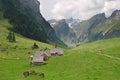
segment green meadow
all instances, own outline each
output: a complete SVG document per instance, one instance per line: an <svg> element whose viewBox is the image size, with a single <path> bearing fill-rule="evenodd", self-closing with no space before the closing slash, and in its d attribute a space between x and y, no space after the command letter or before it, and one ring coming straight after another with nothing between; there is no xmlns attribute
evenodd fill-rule
<svg viewBox="0 0 120 80"><path fill-rule="evenodd" d="M9 32L7 29L7 26L11 26L8 22L7 24L7 20L3 20L5 24L0 23L0 80L120 80L120 60L112 58L103 55L109 55L118 58L120 58L120 38L111 39L107 40L95 41L97 42L83 44L75 48L69 49L64 49L64 55L62 56L52 56L46 63L46 65L38 66L30 66L29 63L30 61L29 56L34 54L36 50L43 49L46 47L49 48L49 49L54 47L54 45L47 44L32 40L24 37L18 34L16 34L16 42L9 42L6 38ZM32 75L26 78L23 76L23 72L27 70L35 70L39 72L43 72L45 74L45 78L35 75ZM31 47L34 43L35 41L38 46L39 46L39 49L32 50ZM99 51L99 50L101 50L100 54ZM27 53L31 52L30 53L30 54Z"/></svg>

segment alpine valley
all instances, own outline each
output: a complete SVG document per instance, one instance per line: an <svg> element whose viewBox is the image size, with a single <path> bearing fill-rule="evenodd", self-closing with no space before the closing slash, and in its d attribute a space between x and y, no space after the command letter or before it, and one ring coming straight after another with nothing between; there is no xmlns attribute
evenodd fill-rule
<svg viewBox="0 0 120 80"><path fill-rule="evenodd" d="M105 13L101 13L94 16L87 20L75 19L72 18L59 20L52 19L48 21L42 16L39 6L42 5L38 0L0 0L0 80L120 80L120 10L114 11L110 17L105 17ZM55 0L51 0L51 2ZM62 0L58 0L58 2L60 1ZM78 0L71 0L76 1ZM44 0L42 1L48 1ZM94 0L89 0L92 1ZM110 0L113 1L115 0Z"/></svg>
<svg viewBox="0 0 120 80"><path fill-rule="evenodd" d="M65 43L68 45L77 45L89 42L92 42L98 40L104 39L108 39L113 38L120 37L120 10L115 10L110 17L106 18L105 13L101 13L94 16L87 20L81 21L80 19L76 19L70 18L71 19L58 20L58 21L53 19L48 21L53 27L56 32L57 36Z"/></svg>

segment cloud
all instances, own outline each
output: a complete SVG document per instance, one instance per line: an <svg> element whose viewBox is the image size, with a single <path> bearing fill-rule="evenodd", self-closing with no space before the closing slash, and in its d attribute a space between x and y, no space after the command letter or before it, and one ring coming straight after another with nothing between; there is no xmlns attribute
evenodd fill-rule
<svg viewBox="0 0 120 80"><path fill-rule="evenodd" d="M57 19L68 18L72 17L75 18L79 18L83 20L85 19L89 19L91 17L96 14L105 12L105 13L107 17L110 16L113 11L117 9L120 9L120 0L51 0L53 1L49 0L39 0L41 3L42 8L41 12L46 19L56 18Z"/></svg>
<svg viewBox="0 0 120 80"><path fill-rule="evenodd" d="M113 0L110 2L106 2L103 9L102 8L103 12L105 12L107 17L109 17L112 13L114 11L117 9L120 9L120 0Z"/></svg>

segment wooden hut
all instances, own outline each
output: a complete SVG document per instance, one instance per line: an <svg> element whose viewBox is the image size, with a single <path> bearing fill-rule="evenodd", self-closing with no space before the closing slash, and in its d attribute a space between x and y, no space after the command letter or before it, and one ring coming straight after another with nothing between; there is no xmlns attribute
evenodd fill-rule
<svg viewBox="0 0 120 80"><path fill-rule="evenodd" d="M49 57L48 53L44 52L41 52L41 56L43 56L43 60L46 61L48 60L50 56Z"/></svg>
<svg viewBox="0 0 120 80"><path fill-rule="evenodd" d="M64 54L64 53L62 49L56 48L54 48L50 50L50 54L53 55L58 56L56 55L61 56Z"/></svg>
<svg viewBox="0 0 120 80"><path fill-rule="evenodd" d="M40 65L44 64L44 57L40 55L42 54L40 52L36 52L34 56L33 57L32 64L35 65Z"/></svg>
<svg viewBox="0 0 120 80"><path fill-rule="evenodd" d="M32 65L43 65L45 62L46 61L48 60L49 56L46 52L43 52L37 51L33 57L32 61Z"/></svg>

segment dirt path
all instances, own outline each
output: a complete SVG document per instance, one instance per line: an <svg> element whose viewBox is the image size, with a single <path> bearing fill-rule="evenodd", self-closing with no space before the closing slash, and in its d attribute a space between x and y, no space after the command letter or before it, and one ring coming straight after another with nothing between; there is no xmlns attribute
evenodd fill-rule
<svg viewBox="0 0 120 80"><path fill-rule="evenodd" d="M120 58L112 56L105 54L98 54L109 58L120 61Z"/></svg>

